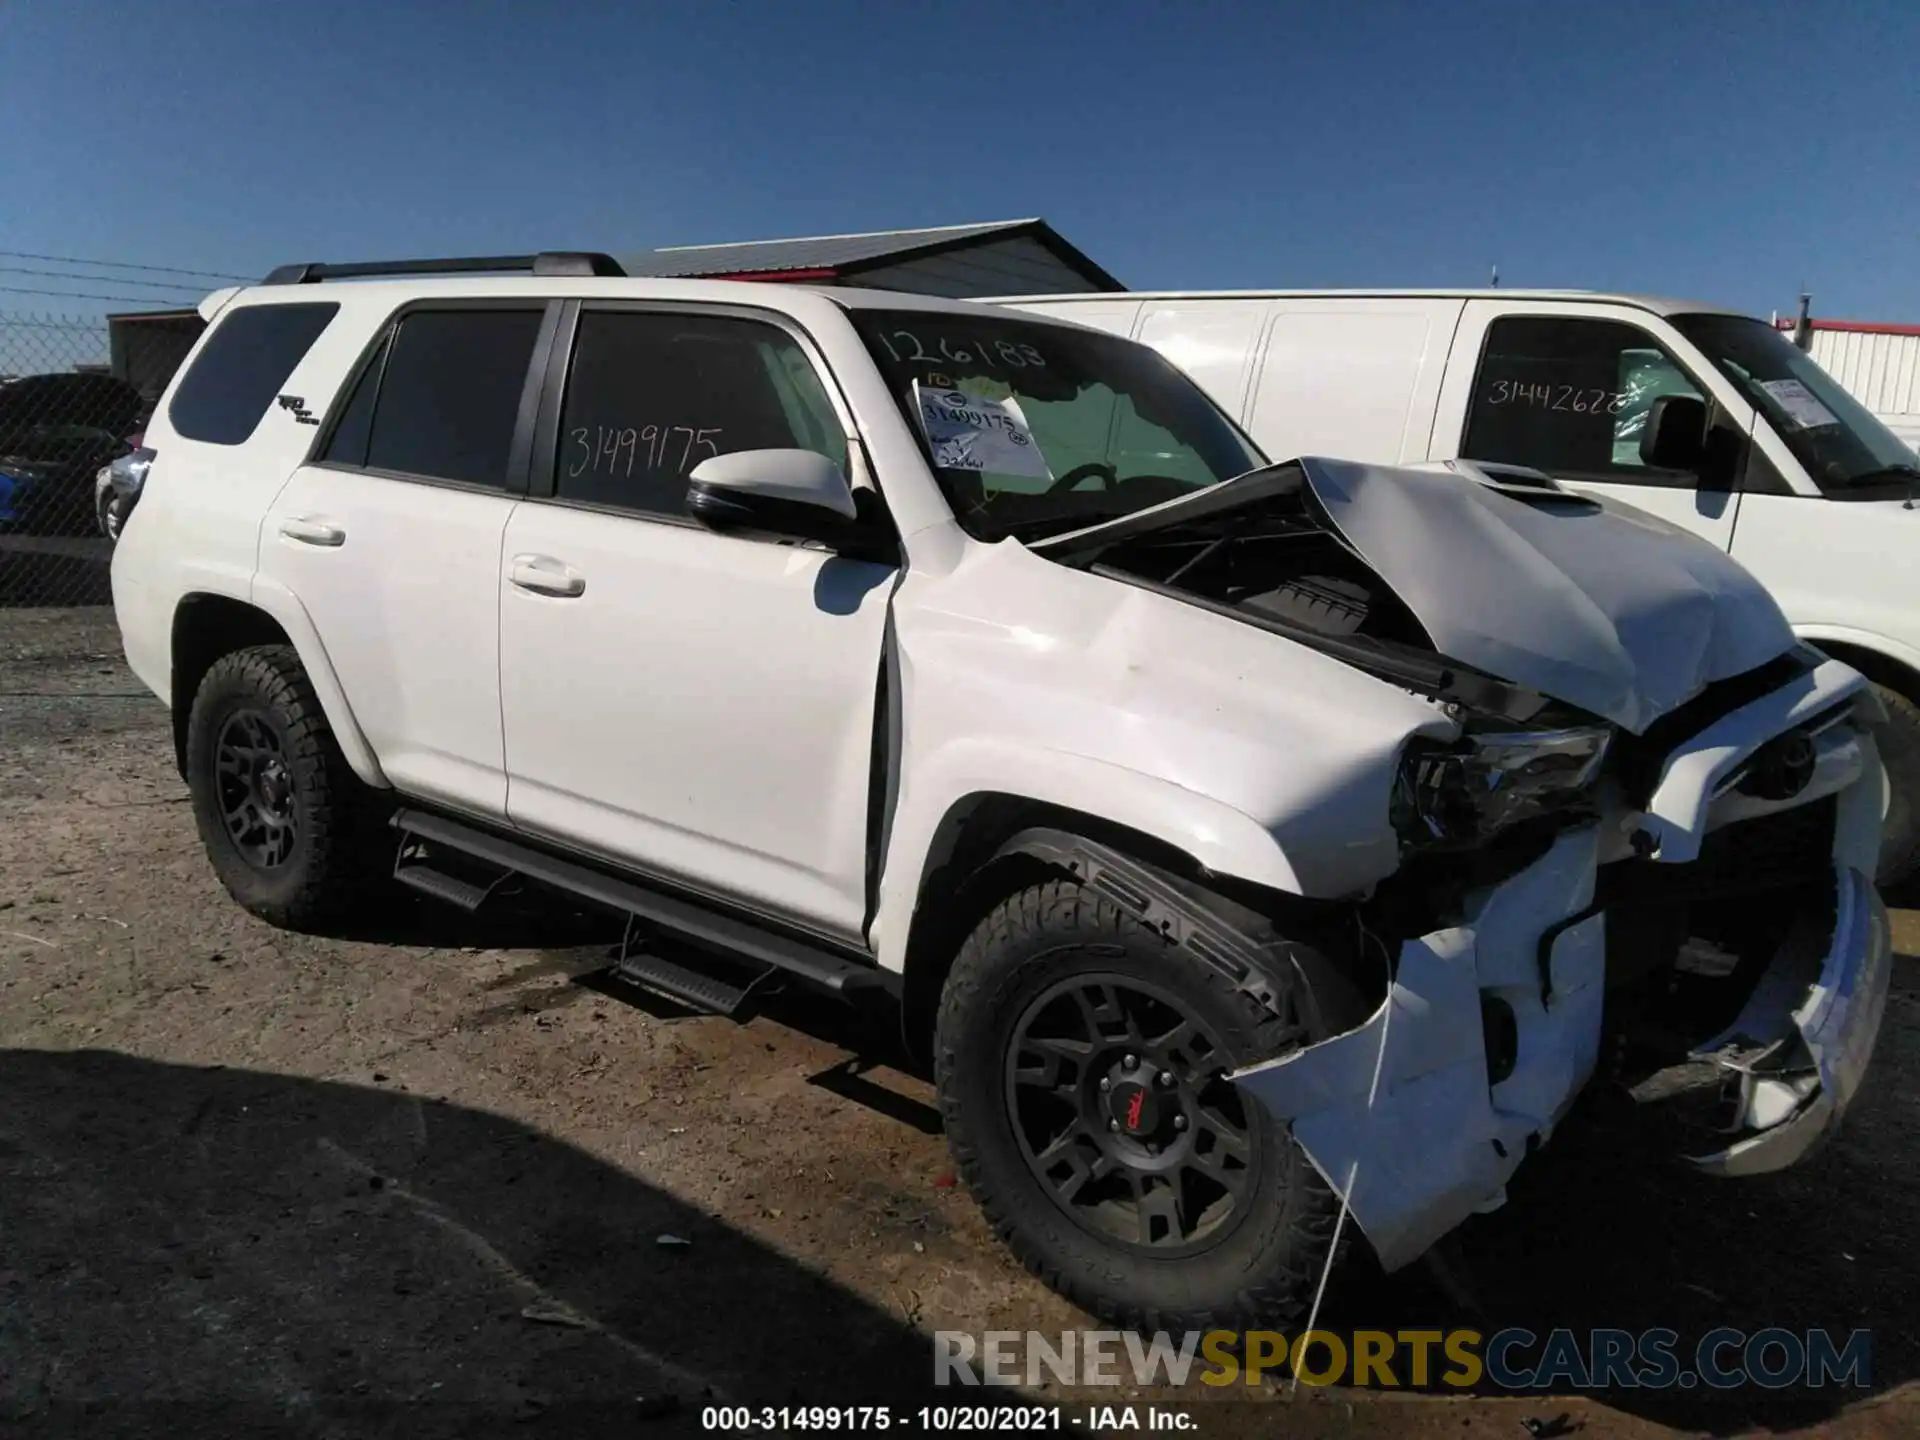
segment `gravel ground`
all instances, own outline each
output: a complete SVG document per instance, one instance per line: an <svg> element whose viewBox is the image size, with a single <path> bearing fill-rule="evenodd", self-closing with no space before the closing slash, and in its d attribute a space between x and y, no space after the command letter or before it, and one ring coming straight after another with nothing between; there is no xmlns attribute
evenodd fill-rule
<svg viewBox="0 0 1920 1440"><path fill-rule="evenodd" d="M760 1404L955 1401L929 1388L932 1330L1060 1329L1089 1323L1010 1263L952 1181L927 1083L899 1066L886 1020L777 997L749 1023L686 1015L604 979L604 923L558 912L517 912L482 923L422 907L368 913L356 934L322 940L273 932L229 904L205 864L172 762L164 712L125 671L108 611L0 611L0 1426L31 1434L587 1434L604 1426L694 1434L707 1396ZM1736 1391L1504 1397L1305 1389L1233 1403L1183 1390L1203 1434L1524 1435L1523 1420L1562 1417L1588 1437L1763 1431L1892 1436L1920 1431L1920 1256L1911 1239L1920 1210L1920 967L1903 959L1867 1095L1834 1145L1801 1171L1740 1185L1710 1182L1659 1163L1606 1121L1531 1161L1502 1212L1467 1225L1437 1268L1381 1278L1356 1261L1333 1278L1324 1323L1341 1328L1668 1326L1692 1338L1719 1324L1875 1331L1871 1393ZM1920 915L1898 913L1902 951L1920 951Z"/></svg>

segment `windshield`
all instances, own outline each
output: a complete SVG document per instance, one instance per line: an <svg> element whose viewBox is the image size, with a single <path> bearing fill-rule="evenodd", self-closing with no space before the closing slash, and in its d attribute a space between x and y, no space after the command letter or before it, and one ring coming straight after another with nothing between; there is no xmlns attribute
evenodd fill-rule
<svg viewBox="0 0 1920 1440"><path fill-rule="evenodd" d="M925 447L934 472L961 526L979 539L1036 538L1138 511L1258 468L1265 459L1205 394L1157 352L1111 335L1007 318L984 306L979 317L933 311L853 311L851 317Z"/></svg>
<svg viewBox="0 0 1920 1440"><path fill-rule="evenodd" d="M1703 351L1714 364L1763 413L1817 485L1828 490L1903 480L1920 465L1920 458L1811 358L1765 321L1722 315L1681 315L1671 322Z"/></svg>

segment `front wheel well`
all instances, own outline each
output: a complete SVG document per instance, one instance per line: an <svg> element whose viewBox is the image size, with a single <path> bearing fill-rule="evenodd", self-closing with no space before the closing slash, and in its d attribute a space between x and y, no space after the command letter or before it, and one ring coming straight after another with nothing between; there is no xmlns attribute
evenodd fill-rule
<svg viewBox="0 0 1920 1440"><path fill-rule="evenodd" d="M170 703L176 766L184 779L186 772L187 729L194 699L207 672L223 656L237 650L260 645L292 645L292 641L278 622L265 612L245 602L218 594L196 593L184 597L175 611L171 634Z"/></svg>
<svg viewBox="0 0 1920 1440"><path fill-rule="evenodd" d="M1064 872L1029 853L1003 853L1003 847L1023 831L1048 828L1103 845L1156 869L1193 902L1237 920L1250 916L1289 923L1304 934L1323 935L1343 929L1352 916L1351 906L1294 895L1208 872L1193 856L1166 841L1094 815L1010 794L978 792L956 803L939 825L921 879L906 946L902 993L902 1025L907 1048L917 1058L926 1058L946 977L966 937L1003 899Z"/></svg>

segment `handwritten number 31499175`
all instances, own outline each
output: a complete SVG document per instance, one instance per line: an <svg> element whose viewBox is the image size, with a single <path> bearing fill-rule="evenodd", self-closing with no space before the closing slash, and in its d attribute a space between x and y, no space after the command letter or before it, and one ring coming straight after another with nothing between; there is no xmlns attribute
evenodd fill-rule
<svg viewBox="0 0 1920 1440"><path fill-rule="evenodd" d="M576 427L569 432L574 457L566 473L570 479L590 472L631 477L637 464L645 472L667 467L672 474L685 475L700 457L695 453L703 446L709 456L718 456L720 450L712 438L722 433L721 427L696 429L692 427L648 425L643 427Z"/></svg>

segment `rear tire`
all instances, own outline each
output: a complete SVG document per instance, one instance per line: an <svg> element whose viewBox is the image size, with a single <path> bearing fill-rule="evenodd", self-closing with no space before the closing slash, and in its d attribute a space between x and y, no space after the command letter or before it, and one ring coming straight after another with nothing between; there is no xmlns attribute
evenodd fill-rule
<svg viewBox="0 0 1920 1440"><path fill-rule="evenodd" d="M995 908L964 943L945 984L936 1033L936 1080L947 1134L958 1171L996 1232L1030 1272L1077 1304L1117 1324L1147 1331L1253 1327L1303 1319L1333 1244L1338 1200L1281 1123L1224 1077L1235 1068L1286 1053L1313 1038L1297 1016L1313 1011L1296 972L1278 967L1263 977L1280 1013L1261 1004L1220 970L1194 959L1090 889L1064 878L1022 889Z"/></svg>
<svg viewBox="0 0 1920 1440"><path fill-rule="evenodd" d="M379 889L391 853L372 794L353 774L334 739L300 659L292 646L274 645L235 650L214 662L194 695L187 736L187 778L197 827L214 870L231 896L252 914L283 929L305 930L326 924Z"/></svg>
<svg viewBox="0 0 1920 1440"><path fill-rule="evenodd" d="M1903 694L1878 684L1875 688L1888 713L1888 723L1877 736L1880 755L1887 772L1890 792L1888 809L1883 823L1877 882L1882 889L1891 888L1911 878L1920 866L1920 747L1920 706Z"/></svg>

